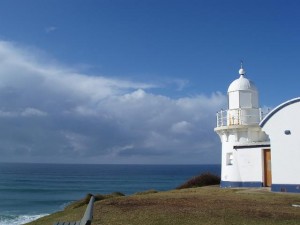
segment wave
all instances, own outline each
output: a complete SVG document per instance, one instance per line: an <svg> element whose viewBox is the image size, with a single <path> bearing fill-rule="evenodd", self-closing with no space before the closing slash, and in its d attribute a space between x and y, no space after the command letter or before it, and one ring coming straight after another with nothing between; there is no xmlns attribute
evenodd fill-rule
<svg viewBox="0 0 300 225"><path fill-rule="evenodd" d="M21 215L17 216L13 215L0 215L0 224L3 225L20 225L31 222L32 221L36 220L42 217L49 215L50 214L42 214L38 215Z"/></svg>

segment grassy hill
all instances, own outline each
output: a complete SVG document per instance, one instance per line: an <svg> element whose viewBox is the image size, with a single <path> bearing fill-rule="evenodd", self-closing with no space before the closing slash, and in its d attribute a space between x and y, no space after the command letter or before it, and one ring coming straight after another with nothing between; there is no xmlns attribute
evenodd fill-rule
<svg viewBox="0 0 300 225"><path fill-rule="evenodd" d="M217 225L215 224L246 225L283 225L300 224L300 208L291 206L294 204L300 204L300 194L276 193L272 193L265 189L222 189L217 186L208 186L204 187L192 188L162 192L150 191L129 196L111 195L107 197L99 198L100 200L95 202L94 207L94 219L91 225L202 225ZM52 225L53 222L64 220L79 220L85 211L86 205L79 201L71 205L64 210L30 223L27 225Z"/></svg>

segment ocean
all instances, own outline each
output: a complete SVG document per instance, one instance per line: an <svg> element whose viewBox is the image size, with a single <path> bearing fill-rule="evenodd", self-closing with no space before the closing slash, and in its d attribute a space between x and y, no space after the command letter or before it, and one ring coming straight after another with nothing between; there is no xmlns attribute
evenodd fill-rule
<svg viewBox="0 0 300 225"><path fill-rule="evenodd" d="M0 163L0 225L20 225L34 220L38 218L63 209L67 205L72 202L85 197L87 193L98 194L105 194L113 192L121 192L127 195L151 189L162 191L173 189L189 179L204 172L210 172L220 176L221 165L85 165L81 164L77 165L69 164L46 164Z"/></svg>

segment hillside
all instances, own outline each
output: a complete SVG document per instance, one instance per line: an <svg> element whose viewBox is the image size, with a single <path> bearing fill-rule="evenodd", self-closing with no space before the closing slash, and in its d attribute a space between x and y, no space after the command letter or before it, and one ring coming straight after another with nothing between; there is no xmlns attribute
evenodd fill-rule
<svg viewBox="0 0 300 225"><path fill-rule="evenodd" d="M94 216L93 225L202 225L228 224L237 225L255 225L260 224L269 225L300 224L300 208L291 206L294 204L300 204L300 194L272 193L265 189L221 189L215 185L206 187L194 188L155 193L151 192L147 192L123 197L119 196L95 202L94 209ZM86 205L74 209L74 205L64 210L30 223L27 225L52 225L53 222L61 220L79 220L84 213Z"/></svg>

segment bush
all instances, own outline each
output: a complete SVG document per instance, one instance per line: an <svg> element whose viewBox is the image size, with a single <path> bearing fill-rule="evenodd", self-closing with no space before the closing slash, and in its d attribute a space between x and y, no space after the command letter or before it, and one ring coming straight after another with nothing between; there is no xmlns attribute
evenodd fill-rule
<svg viewBox="0 0 300 225"><path fill-rule="evenodd" d="M136 192L135 195L144 195L158 193L158 191L151 189L152 190L148 190L141 192Z"/></svg>
<svg viewBox="0 0 300 225"><path fill-rule="evenodd" d="M77 201L75 201L70 204L66 207L66 209L69 208L74 209L88 204L90 199L92 195L93 194L88 193L90 194L87 194L85 198Z"/></svg>
<svg viewBox="0 0 300 225"><path fill-rule="evenodd" d="M108 199L116 197L121 197L126 195L120 192L114 192L110 194L103 195L99 194L101 195L95 195L95 199L97 202L97 197L100 196L102 197L98 200Z"/></svg>
<svg viewBox="0 0 300 225"><path fill-rule="evenodd" d="M90 200L91 196L93 196L92 194L88 193L85 198L78 201L76 201L67 206L66 208L70 208L74 209L88 204ZM95 199L95 201L100 201L105 199L109 199L111 198L125 196L123 193L119 192L112 192L114 193L104 195L100 194L98 194L94 195Z"/></svg>
<svg viewBox="0 0 300 225"><path fill-rule="evenodd" d="M177 189L191 188L195 187L199 187L211 185L215 185L220 184L220 177L216 175L212 174L208 172L192 178L176 188Z"/></svg>

